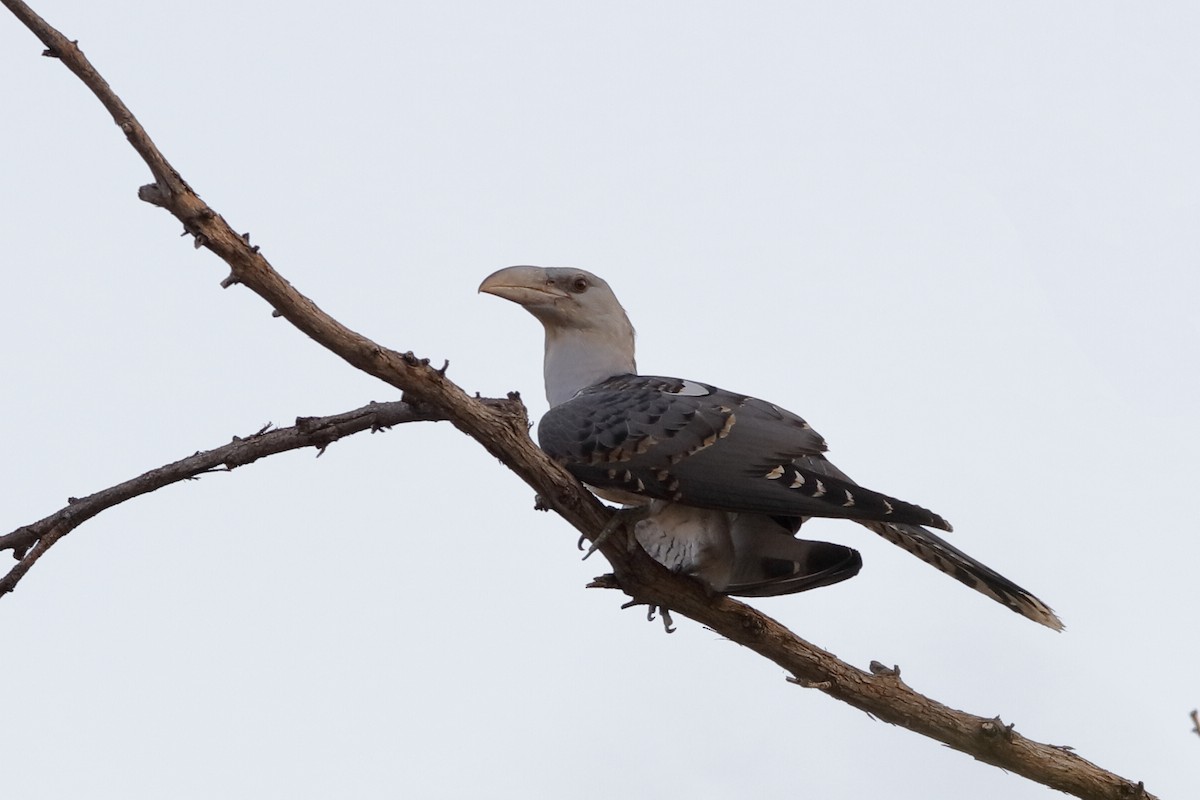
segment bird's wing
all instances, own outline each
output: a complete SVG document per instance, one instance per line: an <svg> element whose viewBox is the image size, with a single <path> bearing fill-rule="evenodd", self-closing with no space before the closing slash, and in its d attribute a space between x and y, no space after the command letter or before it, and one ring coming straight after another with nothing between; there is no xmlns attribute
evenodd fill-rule
<svg viewBox="0 0 1200 800"><path fill-rule="evenodd" d="M790 517L816 516L924 525L950 530L943 518L921 507L857 486L824 460L825 441L803 419L772 404L693 381L653 376L624 375L612 378L580 391L574 398L550 409L539 425L539 441L543 449L587 484L698 507Z"/></svg>
<svg viewBox="0 0 1200 800"><path fill-rule="evenodd" d="M794 593L834 584L852 577L862 568L862 558L856 550L842 545L794 538L791 524L787 526L775 518L757 514L735 514L730 526L734 554L733 567L724 590L725 594L747 597L775 596Z"/></svg>
<svg viewBox="0 0 1200 800"><path fill-rule="evenodd" d="M1051 608L1030 592L928 530L914 524L858 520L863 525L889 541L964 584L990 597L1016 612L1055 630L1063 630L1063 624ZM848 476L828 460L804 460L808 467L830 477L852 482Z"/></svg>

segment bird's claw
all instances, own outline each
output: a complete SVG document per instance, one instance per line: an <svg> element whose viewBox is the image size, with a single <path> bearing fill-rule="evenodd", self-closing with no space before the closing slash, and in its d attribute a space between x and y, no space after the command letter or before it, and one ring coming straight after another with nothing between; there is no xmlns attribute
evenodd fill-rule
<svg viewBox="0 0 1200 800"><path fill-rule="evenodd" d="M616 509L603 528L588 548L582 560L586 560L620 527L627 524L632 531L633 524L649 515L648 507L639 506ZM577 545L581 551L586 536L581 536Z"/></svg>
<svg viewBox="0 0 1200 800"><path fill-rule="evenodd" d="M664 627L666 633L670 634L675 632L674 624L668 608L652 604L647 604L647 621L650 622L654 621L656 610L660 613ZM642 602L635 599L623 604L620 608L623 610L642 604Z"/></svg>
<svg viewBox="0 0 1200 800"><path fill-rule="evenodd" d="M650 604L652 605L648 605L647 622L653 622L655 615L655 610L659 611L666 634L674 633L676 629L673 626L673 621L668 608Z"/></svg>

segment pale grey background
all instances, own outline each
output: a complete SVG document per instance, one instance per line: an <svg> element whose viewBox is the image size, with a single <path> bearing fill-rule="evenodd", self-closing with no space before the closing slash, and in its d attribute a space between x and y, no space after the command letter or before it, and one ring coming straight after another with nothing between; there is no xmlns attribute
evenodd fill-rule
<svg viewBox="0 0 1200 800"><path fill-rule="evenodd" d="M867 485L934 508L956 523L955 542L1048 600L1069 626L1061 636L1028 623L849 523L813 524L813 533L861 548L867 565L854 582L756 605L852 663L898 663L914 688L1078 752L1171 798L1197 796L1200 746L1186 715L1199 704L1197 466L1200 121L1200 7L1194 4L1042 3L359 3L40 1L35 6L81 45L189 181L294 283L342 321L392 347L451 362L451 378L489 396L517 388L541 415L540 328L518 308L474 292L484 275L511 263L585 266L610 280L639 328L642 370L692 377L763 396L803 414L832 442L834 460ZM0 783L9 798L755 797L1044 798L1059 795L785 682L780 670L685 620L670 638L611 593L582 589L605 565L580 562L566 523L532 511L532 490L443 423L349 439L315 461L310 450L169 489L106 513L59 545L0 608ZM0 21L0 213L4 530L38 519L66 501L258 427L396 397L307 341L244 289L219 290L224 265L178 236L179 223L134 196L149 175L95 100L6 13Z"/></svg>

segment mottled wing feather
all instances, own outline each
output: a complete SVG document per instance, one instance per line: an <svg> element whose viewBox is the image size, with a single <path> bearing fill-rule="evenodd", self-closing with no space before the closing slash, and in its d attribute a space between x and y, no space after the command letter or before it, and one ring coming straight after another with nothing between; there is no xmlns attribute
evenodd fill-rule
<svg viewBox="0 0 1200 800"><path fill-rule="evenodd" d="M792 517L819 516L949 527L941 517L923 508L857 486L824 460L825 441L801 418L769 403L700 383L671 378L627 375L615 377L580 392L576 397L551 409L539 425L540 446L587 484L700 507Z"/></svg>

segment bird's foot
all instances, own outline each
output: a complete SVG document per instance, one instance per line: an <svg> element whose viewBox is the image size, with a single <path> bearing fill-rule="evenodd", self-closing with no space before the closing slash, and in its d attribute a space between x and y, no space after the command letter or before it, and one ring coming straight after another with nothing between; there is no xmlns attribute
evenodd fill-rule
<svg viewBox="0 0 1200 800"><path fill-rule="evenodd" d="M582 560L587 560L599 547L605 541L620 527L625 526L631 531L636 523L649 515L649 506L630 506L615 510L604 527L588 548ZM586 536L581 536L577 545L582 551Z"/></svg>
<svg viewBox="0 0 1200 800"><path fill-rule="evenodd" d="M669 609L663 606L648 605L647 621L651 623L654 619L656 609L658 610L666 633L669 634L674 633L676 629L673 626L673 621Z"/></svg>
<svg viewBox="0 0 1200 800"><path fill-rule="evenodd" d="M663 623L665 632L670 634L675 632L673 620L671 616L670 611L667 607L654 604L647 603L647 621L650 622L654 621L656 612L660 615ZM623 610L643 603L634 599L621 606L622 611Z"/></svg>

